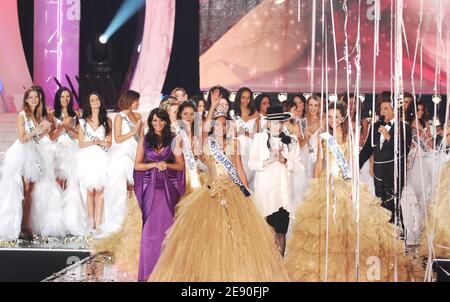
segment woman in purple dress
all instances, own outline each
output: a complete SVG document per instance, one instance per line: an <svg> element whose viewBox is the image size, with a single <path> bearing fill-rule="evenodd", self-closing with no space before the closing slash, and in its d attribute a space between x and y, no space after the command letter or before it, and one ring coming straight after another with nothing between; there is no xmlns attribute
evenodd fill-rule
<svg viewBox="0 0 450 302"><path fill-rule="evenodd" d="M184 162L181 144L171 132L169 115L162 109L158 108L151 111L148 121L148 133L142 135L139 143L135 162L134 189L142 214L143 225L140 252L139 269L139 281L147 281L160 256L161 246L167 231L174 221L175 208L180 198L184 194L185 186Z"/></svg>

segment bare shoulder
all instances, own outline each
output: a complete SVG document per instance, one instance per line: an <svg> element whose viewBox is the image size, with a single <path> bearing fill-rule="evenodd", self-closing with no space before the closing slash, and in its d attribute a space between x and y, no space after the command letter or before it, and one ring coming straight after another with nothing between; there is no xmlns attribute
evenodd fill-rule
<svg viewBox="0 0 450 302"><path fill-rule="evenodd" d="M16 120L18 122L24 122L26 113L23 111L22 111L17 115Z"/></svg>
<svg viewBox="0 0 450 302"><path fill-rule="evenodd" d="M116 115L114 119L114 121L115 123L120 121L121 123L122 119L123 119L121 114L120 113Z"/></svg>

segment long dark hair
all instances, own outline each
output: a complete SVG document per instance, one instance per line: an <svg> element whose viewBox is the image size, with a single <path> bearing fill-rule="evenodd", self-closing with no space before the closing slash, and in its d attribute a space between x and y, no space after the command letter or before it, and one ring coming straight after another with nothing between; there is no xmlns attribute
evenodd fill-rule
<svg viewBox="0 0 450 302"><path fill-rule="evenodd" d="M298 98L299 98L304 105L303 112L302 110L301 115L304 119L306 116L307 103L305 97L301 94L294 94L290 100L288 101L295 104L296 106L295 99Z"/></svg>
<svg viewBox="0 0 450 302"><path fill-rule="evenodd" d="M271 98L268 94L264 93L262 93L257 96L254 101L255 105L255 110L258 112L260 112L261 109L260 109L262 101L265 99L263 98L268 98L270 106L273 106L274 104Z"/></svg>
<svg viewBox="0 0 450 302"><path fill-rule="evenodd" d="M101 105L99 111L99 117L98 115L99 123L100 125L104 126L105 130L105 135L109 135L109 134L112 130L108 122L108 119L106 105L100 93L96 92L91 92L87 97L86 101L84 102L82 119L86 119L91 118L92 114L92 109L90 105L90 97L94 95L98 96Z"/></svg>
<svg viewBox="0 0 450 302"><path fill-rule="evenodd" d="M154 108L151 112L148 118L147 122L149 129L148 133L146 135L145 139L150 149L157 150L170 145L174 136L171 131L170 125L171 125L170 119L168 113L164 109L160 108ZM152 125L152 122L155 115L160 119L164 121L166 124L162 132L162 136L157 135Z"/></svg>
<svg viewBox="0 0 450 302"><path fill-rule="evenodd" d="M70 117L77 117L77 116L73 108L73 96L71 92L68 88L64 87L58 90L55 95L54 104L54 114L56 118L61 120L62 116L62 112L61 97L63 92L67 91L70 95L70 99L67 110Z"/></svg>
<svg viewBox="0 0 450 302"><path fill-rule="evenodd" d="M252 116L256 111L255 106L253 92L249 89L251 88L244 87L242 88L240 88L236 94L236 100L235 98L234 108L236 116L240 116L242 115L241 108L241 98L243 93L245 92L249 92L250 94L250 101L248 107L249 111L250 109L250 114L248 115Z"/></svg>
<svg viewBox="0 0 450 302"><path fill-rule="evenodd" d="M197 107L194 101L189 100L184 102L179 106L179 108L177 114L177 120L180 121L181 121L181 124L184 128L184 122L182 122L182 113L186 108L192 108L195 114L196 111L197 113ZM191 126L191 135L193 135L194 131L194 121ZM195 119L194 120L195 122Z"/></svg>
<svg viewBox="0 0 450 302"><path fill-rule="evenodd" d="M335 110L340 112L342 117L344 118L344 120L341 125L343 136L344 141L347 141L348 133L349 129L348 120L347 109L345 103L341 102L336 102L338 103L330 103L328 107L328 110ZM329 127L328 119L328 115L327 118L327 128L332 136L333 134L334 136L334 128Z"/></svg>
<svg viewBox="0 0 450 302"><path fill-rule="evenodd" d="M425 103L421 100L418 100L416 106L413 104L408 105L406 121L412 126L414 122L415 124L416 112L415 108L419 109L419 106L422 106L424 110L424 113L421 119L419 119L419 123L421 124L423 128L426 128L428 119L428 111Z"/></svg>

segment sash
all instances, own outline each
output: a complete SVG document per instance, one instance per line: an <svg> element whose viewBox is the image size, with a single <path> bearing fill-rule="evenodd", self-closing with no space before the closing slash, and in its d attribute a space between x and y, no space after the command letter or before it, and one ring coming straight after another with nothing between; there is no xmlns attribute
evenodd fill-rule
<svg viewBox="0 0 450 302"><path fill-rule="evenodd" d="M236 116L235 112L236 111L232 110L228 113L230 113L230 116L237 125L238 131L241 128L245 130L246 132L250 133L250 131L248 127L244 121L240 116Z"/></svg>
<svg viewBox="0 0 450 302"><path fill-rule="evenodd" d="M126 114L121 114L123 120L125 120L130 130L130 132L134 130L135 126L135 125L129 118ZM139 142L139 134L137 133L132 137L138 142Z"/></svg>
<svg viewBox="0 0 450 302"><path fill-rule="evenodd" d="M213 156L217 163L218 163L227 171L231 178L234 183L239 186L241 190L246 197L249 197L251 194L244 185L239 177L236 169L232 163L221 150L220 151L219 145L215 139L211 137L208 137L208 143L210 147Z"/></svg>
<svg viewBox="0 0 450 302"><path fill-rule="evenodd" d="M327 132L320 134L322 138L327 141L329 147L335 159L336 160L345 180L347 180L351 179L351 173L342 150L335 140L333 136L332 136Z"/></svg>
<svg viewBox="0 0 450 302"><path fill-rule="evenodd" d="M28 130L28 134L29 134L33 131L34 131L36 127L35 126L31 119L27 117L26 113L24 116L25 120L25 123ZM33 142L37 144L39 144L40 136L38 135L36 135L32 137Z"/></svg>
<svg viewBox="0 0 450 302"><path fill-rule="evenodd" d="M422 136L418 136L418 134L416 133L414 134L413 135L413 141L416 141L417 143L423 151L427 152L431 151L429 147L426 143Z"/></svg>
<svg viewBox="0 0 450 302"><path fill-rule="evenodd" d="M75 139L69 132L64 129L64 133L65 131L66 133L71 140L75 141ZM60 122L64 122L60 120L62 119L57 118ZM62 118L64 119L64 114L62 114ZM73 116L72 119L74 119Z"/></svg>
<svg viewBox="0 0 450 302"><path fill-rule="evenodd" d="M90 141L94 141L97 137L90 133L87 127L88 122L84 120L82 120L83 124L83 128L86 136ZM103 151L107 153L110 150L104 146L96 145L97 146L103 150Z"/></svg>
<svg viewBox="0 0 450 302"><path fill-rule="evenodd" d="M317 160L316 155L314 149L309 141L308 140L307 146L309 155L311 160L315 162ZM306 131L307 127L307 120L306 118L302 118L301 120L300 118L300 126L302 131L303 139L304 137L304 132Z"/></svg>
<svg viewBox="0 0 450 302"><path fill-rule="evenodd" d="M201 187L196 167L196 161L190 146L190 141L185 131L179 127L175 127L175 133L181 137L183 142L183 154L186 161L187 162L190 175L191 184L190 184L193 189Z"/></svg>

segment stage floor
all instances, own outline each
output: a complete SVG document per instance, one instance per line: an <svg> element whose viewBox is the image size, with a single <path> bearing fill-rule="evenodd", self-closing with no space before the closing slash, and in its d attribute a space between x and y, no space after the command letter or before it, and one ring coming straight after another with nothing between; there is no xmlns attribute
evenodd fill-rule
<svg viewBox="0 0 450 302"><path fill-rule="evenodd" d="M85 259L55 274L42 281L45 282L137 282L136 278L127 273L121 272L114 264L110 256L100 254Z"/></svg>
<svg viewBox="0 0 450 302"><path fill-rule="evenodd" d="M11 250L21 250L25 249L40 250L70 250L89 251L89 241L92 239L85 237L80 237L70 236L62 238L52 237L48 237L34 236L32 240L24 240L20 239L13 242L4 242L0 241L0 251Z"/></svg>
<svg viewBox="0 0 450 302"><path fill-rule="evenodd" d="M34 237L33 240L18 240L14 242L0 242L0 282L39 282L51 275L85 259L90 257L91 251L89 248L89 239L81 237L51 238Z"/></svg>

